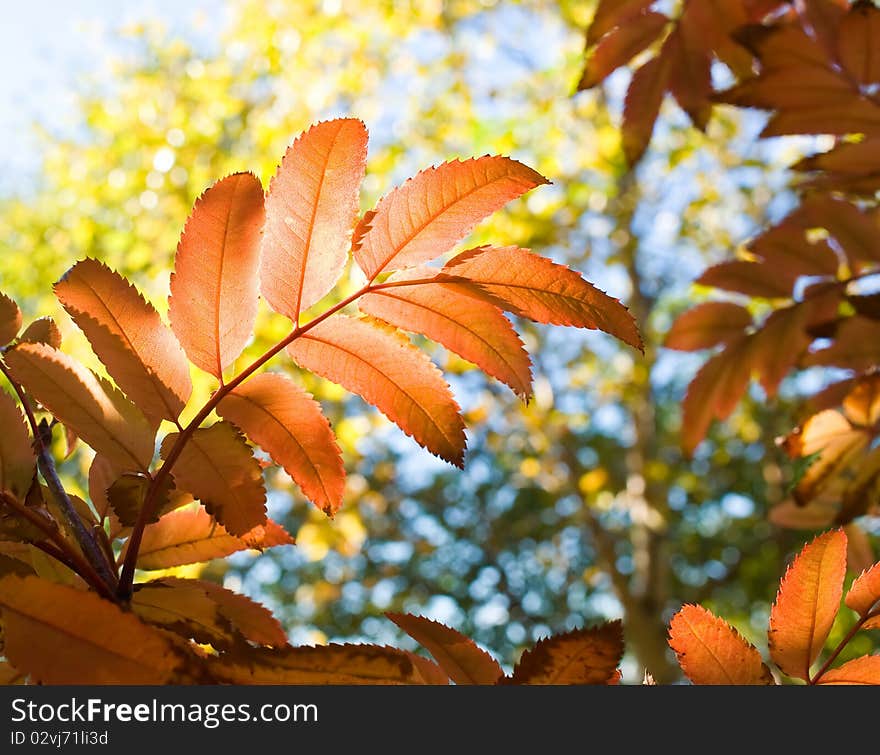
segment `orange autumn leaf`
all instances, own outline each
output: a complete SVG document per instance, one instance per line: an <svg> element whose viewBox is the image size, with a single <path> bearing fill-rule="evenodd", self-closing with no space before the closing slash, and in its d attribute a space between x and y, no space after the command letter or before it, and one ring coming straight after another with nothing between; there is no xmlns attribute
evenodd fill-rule
<svg viewBox="0 0 880 755"><path fill-rule="evenodd" d="M267 524L256 528L240 537L231 535L201 506L175 510L161 517L159 521L146 527L138 554L138 567L146 570L165 569L225 557L239 551L251 548L260 549L281 545L293 544L293 539L281 526L271 520L267 520Z"/></svg>
<svg viewBox="0 0 880 755"><path fill-rule="evenodd" d="M24 500L34 477L36 462L27 426L24 418L16 402L5 392L0 390L0 454L0 492L7 491L20 500Z"/></svg>
<svg viewBox="0 0 880 755"><path fill-rule="evenodd" d="M626 307L585 280L575 271L518 247L479 247L456 255L443 269L452 283L458 278L472 283L487 294L492 301L513 314L542 323L601 330L640 350L644 347L637 326Z"/></svg>
<svg viewBox="0 0 880 755"><path fill-rule="evenodd" d="M345 481L345 473L340 450L329 424L318 403L310 395L288 378L275 373L264 373L251 378L223 398L217 408L218 414L236 425L250 440L259 445L296 481L310 501L330 516L341 507Z"/></svg>
<svg viewBox="0 0 880 755"><path fill-rule="evenodd" d="M336 316L322 322L305 333L288 347L290 354L299 365L340 385L375 406L408 435L436 455L457 466L462 466L466 441L459 408L441 374L426 355L415 347L399 332L379 324L344 316Z"/></svg>
<svg viewBox="0 0 880 755"><path fill-rule="evenodd" d="M56 349L60 347L62 339L60 331L54 321L51 317L42 317L35 320L28 325L19 337L20 342L39 343L44 343Z"/></svg>
<svg viewBox="0 0 880 755"><path fill-rule="evenodd" d="M880 655L873 655L857 658L849 661L836 668L826 671L816 683L820 685L880 685Z"/></svg>
<svg viewBox="0 0 880 755"><path fill-rule="evenodd" d="M499 680L501 684L546 685L605 685L613 680L624 651L623 628L620 621L613 621L593 628L575 630L540 640L533 648L525 651L514 669L512 676Z"/></svg>
<svg viewBox="0 0 880 755"><path fill-rule="evenodd" d="M744 330L752 324L752 316L744 307L730 302L707 302L698 305L683 313L676 319L664 341L664 347L685 351L694 351L713 347L731 340L742 334Z"/></svg>
<svg viewBox="0 0 880 755"><path fill-rule="evenodd" d="M178 487L200 500L205 507L230 534L241 536L266 522L266 492L260 466L242 435L229 422L219 422L209 427L196 429L180 452L172 471ZM179 433L169 433L162 442L160 451L162 458L167 460L179 437Z"/></svg>
<svg viewBox="0 0 880 755"><path fill-rule="evenodd" d="M281 648L287 644L287 635L281 624L266 607L246 596L232 591L214 583L203 580L185 580L167 576L161 580L164 584L175 585L194 583L199 586L216 606L220 616L248 641L261 645ZM272 544L292 544L293 540L280 527L275 525L284 535L284 542L276 542ZM268 547L268 540L264 540L264 547Z"/></svg>
<svg viewBox="0 0 880 755"><path fill-rule="evenodd" d="M114 604L90 592L32 577L9 576L0 579L0 610L3 619L5 654L16 668L28 674L34 682L49 684L161 684L171 682L180 661L161 634Z"/></svg>
<svg viewBox="0 0 880 755"><path fill-rule="evenodd" d="M516 393L525 399L531 396L531 363L520 339L509 320L491 303L468 295L452 285L443 283L441 276L437 282L424 283L437 275L437 271L425 266L392 275L388 280L389 287L375 290L360 299L359 306L362 311L404 330L422 334L478 366L486 373L505 383ZM401 285L407 281L417 281L416 286Z"/></svg>
<svg viewBox="0 0 880 755"><path fill-rule="evenodd" d="M389 613L387 617L430 652L443 670L455 684L470 685L494 685L504 674L502 668L490 655L476 645L471 639L440 623L423 617L405 614Z"/></svg>
<svg viewBox="0 0 880 755"><path fill-rule="evenodd" d="M812 416L801 426L787 436L781 445L791 458L802 458L817 455L792 491L796 502L803 504L816 497L835 479L835 475L847 465L868 446L870 438L864 430L852 426L843 415L835 410L825 410Z"/></svg>
<svg viewBox="0 0 880 755"><path fill-rule="evenodd" d="M355 685L424 684L425 680L418 665L403 651L383 646L347 644L339 645L289 647L281 649L254 649L237 655L232 654L209 661L208 668L222 681L237 684L262 685L270 684Z"/></svg>
<svg viewBox="0 0 880 755"><path fill-rule="evenodd" d="M15 301L0 292L0 346L4 346L12 341L17 335L21 327L22 321L22 314Z"/></svg>
<svg viewBox="0 0 880 755"><path fill-rule="evenodd" d="M192 388L186 357L175 336L162 320L159 314L127 280L97 260L87 259L73 266L55 286L55 294L73 320L86 335L94 351L116 383L153 423L158 425L161 420L176 420L190 396Z"/></svg>
<svg viewBox="0 0 880 755"><path fill-rule="evenodd" d="M771 610L768 636L771 657L778 667L789 676L809 680L810 668L820 653L839 609L846 566L846 535L840 530L833 530L817 537L802 550L794 560L781 581L776 600Z"/></svg>
<svg viewBox="0 0 880 755"><path fill-rule="evenodd" d="M224 647L234 645L231 630L240 638L265 646L284 646L288 640L280 624L265 607L243 595L237 594L214 583L199 580L165 577L138 585L132 600L133 610L145 621L169 628L199 641L208 642L216 647Z"/></svg>
<svg viewBox="0 0 880 755"><path fill-rule="evenodd" d="M121 470L146 471L153 456L155 433L139 410L114 387L65 354L45 344L23 343L6 352L5 358L15 378L25 386L30 394L97 452L104 455Z"/></svg>
<svg viewBox="0 0 880 755"><path fill-rule="evenodd" d="M682 669L686 675L695 685L773 685L774 681L767 666L763 663L757 649L727 623L699 605L685 605L673 618L670 624L669 644L675 652Z"/></svg>
<svg viewBox="0 0 880 755"><path fill-rule="evenodd" d="M235 360L251 336L258 305L260 240L264 217L263 191L259 180L252 173L237 173L220 180L202 194L195 204L181 236L176 255L169 302L169 315L172 328L189 358L195 365L219 378L225 368Z"/></svg>
<svg viewBox="0 0 880 755"><path fill-rule="evenodd" d="M365 218L355 231L355 259L370 281L381 273L417 265L434 259L448 251L468 234L476 224L522 194L548 181L530 168L508 157L488 156L449 162L424 170L387 194Z"/></svg>
<svg viewBox="0 0 880 755"><path fill-rule="evenodd" d="M863 572L855 579L848 592L845 599L845 604L864 618L877 604L880 599L880 563L878 563Z"/></svg>
<svg viewBox="0 0 880 755"><path fill-rule="evenodd" d="M266 200L266 219L261 246L261 290L270 306L296 323L300 313L321 299L333 286L339 277L347 260L351 233L357 216L359 189L364 176L368 136L364 124L357 119L345 118L318 123L301 135L288 149L270 185Z"/></svg>

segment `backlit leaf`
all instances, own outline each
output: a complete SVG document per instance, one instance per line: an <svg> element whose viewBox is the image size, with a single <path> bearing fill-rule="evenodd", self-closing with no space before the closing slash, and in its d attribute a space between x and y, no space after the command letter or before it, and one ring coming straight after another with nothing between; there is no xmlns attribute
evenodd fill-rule
<svg viewBox="0 0 880 755"><path fill-rule="evenodd" d="M250 548L259 549L294 543L282 527L271 520L241 537L232 536L201 507L178 509L165 515L156 523L145 527L142 543L138 553L138 567L144 569L163 569L226 557L236 552Z"/></svg>
<svg viewBox="0 0 880 755"><path fill-rule="evenodd" d="M36 462L27 426L19 407L9 394L0 389L0 464L0 491L8 491L21 500L25 497L34 476Z"/></svg>
<svg viewBox="0 0 880 755"><path fill-rule="evenodd" d="M33 681L49 684L161 684L171 681L179 661L161 634L114 604L90 592L46 581L37 577L11 577L0 578L0 609L3 617L5 653L14 666L29 675Z"/></svg>
<svg viewBox="0 0 880 755"><path fill-rule="evenodd" d="M42 317L33 321L19 336L19 340L23 342L36 343L44 343L56 349L60 347L62 339L60 331L52 318L48 317Z"/></svg>
<svg viewBox="0 0 880 755"><path fill-rule="evenodd" d="M675 652L684 673L695 685L773 685L774 681L756 648L748 642L730 625L707 610L698 605L685 605L673 618L670 624L670 645Z"/></svg>
<svg viewBox="0 0 880 755"><path fill-rule="evenodd" d="M368 230L354 231L360 243L354 251L356 260L368 279L373 280L379 273L416 265L436 258L448 251L469 233L476 224L522 194L548 181L530 168L510 158L488 155L480 158L449 162L424 170L387 194L370 214Z"/></svg>
<svg viewBox="0 0 880 755"><path fill-rule="evenodd" d="M263 191L259 180L251 173L237 173L218 181L197 200L178 244L169 302L169 316L173 330L189 358L195 365L219 378L225 368L235 360L251 336L258 305L260 240L264 219Z"/></svg>
<svg viewBox="0 0 880 755"><path fill-rule="evenodd" d="M713 419L722 421L730 415L747 389L752 368L751 339L745 335L729 342L727 348L707 360L690 383L683 403L682 442L684 452L690 456L705 436Z"/></svg>
<svg viewBox="0 0 880 755"><path fill-rule="evenodd" d="M458 355L480 367L483 371L507 384L516 393L526 399L531 395L531 378L530 361L521 341L510 322L493 304L467 295L454 286L439 282L433 283L385 288L363 296L359 301L360 309L401 329L422 334L439 343ZM397 284L408 280L421 281L430 280L437 271L422 267L393 275L388 282Z"/></svg>
<svg viewBox="0 0 880 755"><path fill-rule="evenodd" d="M44 344L22 343L8 351L5 358L16 379L24 385L32 396L97 452L104 455L121 470L136 470L145 471L153 456L154 444L154 432L138 409L115 388L86 369L67 355Z"/></svg>
<svg viewBox="0 0 880 755"><path fill-rule="evenodd" d="M287 349L299 365L342 386L376 407L422 446L456 466L462 466L466 441L459 409L439 371L428 358L397 331L363 320L337 315L320 323L291 344Z"/></svg>
<svg viewBox="0 0 880 755"><path fill-rule="evenodd" d="M176 420L190 396L192 389L186 358L175 336L161 319L160 315L126 279L94 259L86 259L73 266L55 286L56 296L89 340L94 351L116 383L143 412L148 419L157 424L163 419Z"/></svg>
<svg viewBox="0 0 880 755"><path fill-rule="evenodd" d="M745 329L752 324L752 317L744 307L730 302L707 302L698 305L680 315L675 321L664 342L664 347L685 351L694 351L713 347L740 336Z"/></svg>
<svg viewBox="0 0 880 755"><path fill-rule="evenodd" d="M839 608L846 565L846 535L840 530L833 530L817 537L802 550L791 564L782 580L771 612L768 636L771 657L778 667L789 676L809 680L809 669L823 648Z"/></svg>
<svg viewBox="0 0 880 755"><path fill-rule="evenodd" d="M487 653L481 649L468 637L442 624L423 617L405 614L388 613L388 618L429 651L440 666L456 684L479 685L493 685L505 674L499 664Z"/></svg>
<svg viewBox="0 0 880 755"><path fill-rule="evenodd" d="M578 91L591 88L602 82L606 77L651 45L660 35L669 21L663 14L650 11L633 16L625 25L616 28L603 37L589 55L584 72L578 86Z"/></svg>
<svg viewBox="0 0 880 755"><path fill-rule="evenodd" d="M672 68L668 45L664 45L660 54L645 63L635 71L625 97L621 133L623 150L628 166L635 166L642 157L650 141L665 93L668 86Z"/></svg>
<svg viewBox="0 0 880 755"><path fill-rule="evenodd" d="M305 646L271 650L253 649L237 658L231 655L209 662L209 668L220 680L238 684L375 685L424 683L422 675L407 653L391 648L373 645L352 645Z"/></svg>
<svg viewBox="0 0 880 755"><path fill-rule="evenodd" d="M573 270L517 247L479 247L455 256L443 269L444 273L473 282L501 306L514 314L542 323L603 330L637 349L643 349L642 340L632 316L621 303L593 286Z"/></svg>
<svg viewBox="0 0 880 755"><path fill-rule="evenodd" d="M181 451L173 470L177 486L196 497L228 532L234 535L243 535L255 527L266 523L266 492L260 467L246 441L230 423L219 422L209 427L196 429ZM179 436L178 432L165 436L161 446L161 457L167 460Z"/></svg>
<svg viewBox="0 0 880 755"><path fill-rule="evenodd" d="M318 508L331 516L341 507L345 481L345 474L340 451L330 426L319 405L310 395L288 378L275 373L264 373L249 379L223 398L217 409L219 414L239 427L251 441L261 446L297 483L306 495Z"/></svg>
<svg viewBox="0 0 880 755"><path fill-rule="evenodd" d="M512 676L501 680L502 684L551 685L573 685L606 684L614 676L624 651L623 630L621 621L613 621L594 628L576 630L542 639L531 649L525 651L514 669Z"/></svg>
<svg viewBox="0 0 880 755"><path fill-rule="evenodd" d="M791 458L801 458L819 454L799 481L794 490L795 500L799 503L805 503L820 493L841 469L845 468L868 444L870 439L867 433L852 426L843 415L834 410L825 410L809 418L802 426L791 433L783 442L783 447Z"/></svg>
<svg viewBox="0 0 880 755"><path fill-rule="evenodd" d="M845 598L845 604L862 617L868 614L880 600L880 564L874 564L873 566L860 574L853 583Z"/></svg>
<svg viewBox="0 0 880 755"><path fill-rule="evenodd" d="M854 659L824 673L817 683L821 685L880 685L880 655L871 655Z"/></svg>
<svg viewBox="0 0 880 755"><path fill-rule="evenodd" d="M22 315L20 310L15 301L0 292L0 346L4 346L12 341L17 335L21 327L22 321Z"/></svg>
<svg viewBox="0 0 880 755"><path fill-rule="evenodd" d="M751 297L774 299L792 297L794 286L798 277L793 271L764 263L741 260L733 260L715 265L709 268L695 281L699 284L744 294Z"/></svg>
<svg viewBox="0 0 880 755"><path fill-rule="evenodd" d="M654 0L600 0L587 33L587 43L592 44L596 42L604 35L612 29L626 22L646 9L653 4Z"/></svg>
<svg viewBox="0 0 880 755"><path fill-rule="evenodd" d="M359 188L364 176L367 147L367 132L363 122L353 119L337 119L315 124L290 146L270 185L266 201L266 222L262 238L261 277L262 293L272 308L296 322L300 312L313 305L332 288L342 271L347 259L351 233L358 211Z"/></svg>
<svg viewBox="0 0 880 755"><path fill-rule="evenodd" d="M880 10L870 0L858 0L851 7L849 12L840 22L837 40L837 48L838 58L845 71L861 84L868 86L880 83L880 57L877 53L877 41L880 37Z"/></svg>
<svg viewBox="0 0 880 755"><path fill-rule="evenodd" d="M216 606L220 616L247 640L260 645L282 647L287 644L287 635L280 623L266 607L244 595L234 592L214 583L203 580L186 580L170 577L161 579L162 583L173 586L196 584ZM293 543L292 539L288 537L286 543Z"/></svg>
<svg viewBox="0 0 880 755"><path fill-rule="evenodd" d="M872 427L880 421L880 375L875 374L862 377L857 380L842 402L844 414L853 424L865 427Z"/></svg>

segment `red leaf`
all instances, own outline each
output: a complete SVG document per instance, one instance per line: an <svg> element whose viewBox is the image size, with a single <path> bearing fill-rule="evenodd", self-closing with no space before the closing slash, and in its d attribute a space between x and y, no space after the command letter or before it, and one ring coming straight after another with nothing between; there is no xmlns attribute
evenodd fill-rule
<svg viewBox="0 0 880 755"><path fill-rule="evenodd" d="M634 73L625 97L622 123L621 128L623 150L628 166L635 166L642 157L649 144L671 74L671 56L668 52L671 48L665 44L661 53L644 64Z"/></svg>
<svg viewBox="0 0 880 755"><path fill-rule="evenodd" d="M524 652L511 677L501 679L500 684L553 685L571 685L606 684L614 678L624 650L622 625L618 620L593 628L576 630L540 640L534 648Z"/></svg>
<svg viewBox="0 0 880 755"><path fill-rule="evenodd" d="M817 537L802 550L788 569L780 584L776 600L771 611L768 635L771 657L785 674L808 681L810 667L821 651L839 609L846 566L846 535L840 530L834 530Z"/></svg>
<svg viewBox="0 0 880 755"><path fill-rule="evenodd" d="M330 426L319 405L312 397L289 379L279 374L265 373L251 378L224 397L217 408L218 414L237 425L252 441L260 445L300 486L307 497L320 509L331 516L341 507L345 481L345 474L340 451Z"/></svg>
<svg viewBox="0 0 880 755"><path fill-rule="evenodd" d="M178 245L169 301L169 315L173 329L190 360L200 368L220 378L224 369L235 360L251 336L258 305L260 240L264 217L263 192L259 180L251 173L237 173L218 181L197 200Z"/></svg>
<svg viewBox="0 0 880 755"><path fill-rule="evenodd" d="M880 57L877 53L877 41L880 37L880 10L870 0L859 0L851 6L848 14L840 21L837 40L838 59L845 70L861 84L867 86L876 85L880 80Z"/></svg>
<svg viewBox="0 0 880 755"><path fill-rule="evenodd" d="M876 605L880 598L880 564L874 564L871 568L861 573L859 577L854 581L845 599L845 604L862 617L866 616Z"/></svg>
<svg viewBox="0 0 880 755"><path fill-rule="evenodd" d="M773 685L774 681L768 668L762 661L757 649L727 623L699 605L685 605L671 620L669 644L675 652L683 671L694 684L703 685Z"/></svg>
<svg viewBox="0 0 880 755"><path fill-rule="evenodd" d="M357 262L370 281L383 272L409 267L435 259L449 250L469 233L476 224L522 194L548 181L530 168L510 158L488 155L480 158L449 162L424 170L386 195L355 232L359 245L354 251Z"/></svg>
<svg viewBox="0 0 880 755"><path fill-rule="evenodd" d="M174 468L174 476L179 488L199 499L205 507L230 534L241 536L258 526L266 523L266 494L261 469L244 439L230 423L219 422L207 428L198 428L182 448ZM179 433L171 433L164 438L160 451L162 458L167 459L178 438Z"/></svg>
<svg viewBox="0 0 880 755"><path fill-rule="evenodd" d="M89 340L95 353L104 364L116 383L153 423L158 425L161 420L176 420L193 391L185 355L174 335L162 321L158 313L126 279L93 258L75 264L55 286L56 296Z"/></svg>
<svg viewBox="0 0 880 755"><path fill-rule="evenodd" d="M794 287L798 277L795 272L764 263L741 260L734 260L715 265L707 269L695 282L699 284L744 294L751 297L774 299L782 298L787 299L792 297Z"/></svg>
<svg viewBox="0 0 880 755"><path fill-rule="evenodd" d="M664 30L669 20L664 14L653 12L646 12L634 16L624 25L618 27L603 37L589 56L584 72L578 86L579 91L591 88L602 82L605 78L618 68L626 64L633 58L652 44Z"/></svg>
<svg viewBox="0 0 880 755"><path fill-rule="evenodd" d="M592 45L605 35L610 30L628 21L648 8L656 0L600 0L596 11L587 33L587 44Z"/></svg>
<svg viewBox="0 0 880 755"><path fill-rule="evenodd" d="M441 374L428 358L397 331L366 321L343 316L335 316L310 329L288 347L290 353L300 366L337 383L376 407L407 434L428 450L456 466L462 466L466 440L459 408Z"/></svg>
<svg viewBox="0 0 880 755"><path fill-rule="evenodd" d="M266 201L266 222L262 242L261 281L262 293L271 307L296 323L301 312L314 304L332 288L342 271L347 259L351 233L358 211L359 188L364 176L368 136L364 124L358 120L345 118L318 123L303 134L290 146L270 185Z"/></svg>
<svg viewBox="0 0 880 755"><path fill-rule="evenodd" d="M6 360L15 378L24 385L32 396L97 452L102 454L123 471L135 470L146 471L153 455L155 433L138 409L105 380L101 379L62 352L44 344L23 343L6 352Z"/></svg>
<svg viewBox="0 0 880 755"><path fill-rule="evenodd" d="M0 292L0 346L4 346L12 341L18 333L21 327L22 321L22 315L16 303L10 298Z"/></svg>
<svg viewBox="0 0 880 755"><path fill-rule="evenodd" d="M693 351L710 348L729 341L741 335L743 331L752 324L752 317L744 307L728 302L707 302L698 305L680 315L675 321L664 342L664 347L685 351Z"/></svg>
<svg viewBox="0 0 880 755"><path fill-rule="evenodd" d="M706 361L689 385L683 404L682 443L685 453L690 456L705 436L713 419L722 421L730 415L747 389L752 368L751 339L745 335L728 343L726 348Z"/></svg>
<svg viewBox="0 0 880 755"><path fill-rule="evenodd" d="M479 247L455 256L442 270L453 277L466 279L488 294L491 300L514 314L542 323L602 330L641 350L643 345L636 325L628 310L618 301L593 286L573 270L518 247Z"/></svg>
<svg viewBox="0 0 880 755"><path fill-rule="evenodd" d="M702 131L706 128L711 112L711 104L710 97L712 93L711 68L711 57L705 30L693 12L689 12L695 4L689 3L679 21L672 40L669 86L671 92L680 106L688 115L694 125Z"/></svg>
<svg viewBox="0 0 880 755"><path fill-rule="evenodd" d="M359 301L360 309L399 328L424 335L478 366L485 372L507 384L516 393L526 399L531 395L531 378L530 361L521 341L509 321L494 305L463 293L459 287L441 282L424 283L438 273L435 269L421 267L393 275L387 283L395 286L379 289L362 297ZM414 286L398 285L409 280L422 282Z"/></svg>
<svg viewBox="0 0 880 755"><path fill-rule="evenodd" d="M494 685L504 674L502 668L490 655L481 649L468 637L442 624L423 617L405 614L389 613L387 617L432 654L440 666L456 684L469 685Z"/></svg>

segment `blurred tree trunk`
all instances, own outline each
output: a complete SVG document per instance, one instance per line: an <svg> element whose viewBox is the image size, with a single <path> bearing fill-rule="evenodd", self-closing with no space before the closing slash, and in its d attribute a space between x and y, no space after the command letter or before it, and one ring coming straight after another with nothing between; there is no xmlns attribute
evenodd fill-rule
<svg viewBox="0 0 880 755"><path fill-rule="evenodd" d="M628 172L618 183L618 194L610 211L617 220L614 238L618 240L616 253L627 272L631 287L628 305L642 331L645 342L645 356L636 359L623 405L628 409L634 436L634 443L625 455L627 481L624 494L631 521L628 534L632 550L633 570L629 578L613 580L618 598L624 607L628 646L635 655L638 663L652 674L659 684L680 679L680 673L670 661L667 639L667 629L663 610L668 597L669 563L667 532L668 513L668 488L664 481L653 478L648 469L650 460L658 457L659 449L654 396L651 383L651 375L656 359L657 346L649 328L649 321L655 301L647 291L639 266L639 240L632 225L640 198L640 190L633 174Z"/></svg>

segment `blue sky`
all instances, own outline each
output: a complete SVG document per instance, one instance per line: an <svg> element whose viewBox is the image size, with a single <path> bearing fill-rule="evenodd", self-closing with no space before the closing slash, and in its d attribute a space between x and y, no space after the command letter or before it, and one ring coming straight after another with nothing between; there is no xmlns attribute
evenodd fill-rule
<svg viewBox="0 0 880 755"><path fill-rule="evenodd" d="M148 19L159 19L169 28L187 37L206 39L217 33L226 18L223 0L75 0L68 2L61 0L0 0L3 21L0 25L0 192L7 192L28 184L33 179L39 158L38 143L34 136L32 124L37 120L57 133L72 127L72 91L77 81L84 76L100 75L114 46L114 31L127 24Z"/></svg>

